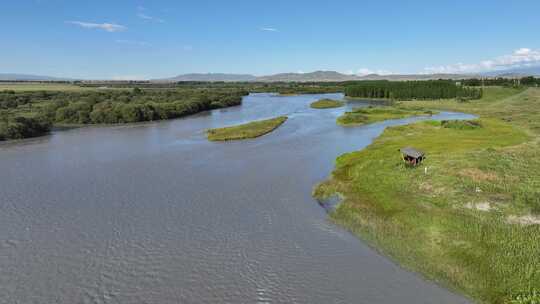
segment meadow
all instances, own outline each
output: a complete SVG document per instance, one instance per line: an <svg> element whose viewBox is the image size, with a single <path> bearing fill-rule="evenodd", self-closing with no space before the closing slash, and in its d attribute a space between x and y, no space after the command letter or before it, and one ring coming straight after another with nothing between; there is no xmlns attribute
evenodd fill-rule
<svg viewBox="0 0 540 304"><path fill-rule="evenodd" d="M365 108L357 108L343 114L337 120L337 124L344 126L353 126L373 123L376 122L393 119L399 119L417 116L430 116L436 113L430 110L421 110L409 108L389 107L376 107L370 106Z"/></svg>
<svg viewBox="0 0 540 304"><path fill-rule="evenodd" d="M38 91L83 91L94 90L95 88L80 86L75 84L69 83L50 83L28 82L0 82L0 91L4 91L6 90L19 92Z"/></svg>
<svg viewBox="0 0 540 304"><path fill-rule="evenodd" d="M336 168L330 179L314 188L314 196L322 201L338 193L344 200L331 215L331 219L349 230L401 264L451 288L461 292L480 302L491 303L532 303L540 284L540 140L540 89L504 88L487 88L481 100L465 102L454 100L422 101L403 101L398 106L416 110L420 107L439 110L451 110L477 114L480 118L473 123L466 123L426 121L404 126L390 127L366 149L341 156L337 159ZM398 150L406 146L412 146L426 152L428 157L421 166L415 168L404 165Z"/></svg>

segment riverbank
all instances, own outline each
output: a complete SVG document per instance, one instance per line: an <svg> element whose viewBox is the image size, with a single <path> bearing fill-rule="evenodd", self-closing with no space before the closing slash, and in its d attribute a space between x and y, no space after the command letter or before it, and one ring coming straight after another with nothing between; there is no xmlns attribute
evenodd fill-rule
<svg viewBox="0 0 540 304"><path fill-rule="evenodd" d="M244 124L222 128L212 129L207 130L207 134L208 140L213 141L223 141L238 140L256 138L267 134L273 131L283 124L288 118L284 116L274 118L265 120L255 121Z"/></svg>
<svg viewBox="0 0 540 304"><path fill-rule="evenodd" d="M389 128L366 149L340 156L330 179L316 187L313 195L322 200L338 192L344 199L337 209L330 214L331 219L349 230L404 266L482 302L493 303L506 303L520 294L531 294L540 284L540 197L538 192L540 164L540 89L527 89L487 88L479 101L459 102L454 100L401 102L400 106L412 109L422 108L466 112L479 115L479 128L457 128L431 121ZM427 152L427 160L419 168L409 168L403 165L397 150L405 146L412 146Z"/></svg>
<svg viewBox="0 0 540 304"><path fill-rule="evenodd" d="M204 111L241 105L243 97L249 93L239 88L209 88L202 90L191 88L187 88L172 90L158 88L152 89L128 88L107 90L81 88L77 90L70 88L76 86L65 84L20 84L22 85L3 86L4 90L0 91L0 140L20 139L45 135L54 127L69 125L98 125L131 123L147 121L164 120L178 118ZM14 89L22 86L24 90L10 90L4 89L9 87ZM48 86L51 90L34 90L31 88L44 88Z"/></svg>
<svg viewBox="0 0 540 304"><path fill-rule="evenodd" d="M430 110L423 110L399 108L386 106L384 107L370 107L364 108L357 108L351 111L346 112L337 119L337 124L344 126L354 126L368 124L381 121L393 119L399 119L417 116L430 116L436 113Z"/></svg>

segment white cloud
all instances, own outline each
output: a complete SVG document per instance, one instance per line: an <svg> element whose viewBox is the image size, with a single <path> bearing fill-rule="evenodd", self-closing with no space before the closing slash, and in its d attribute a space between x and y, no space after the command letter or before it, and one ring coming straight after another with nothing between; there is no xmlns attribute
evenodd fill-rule
<svg viewBox="0 0 540 304"><path fill-rule="evenodd" d="M97 29L104 30L108 32L118 32L127 30L127 27L126 27L122 25L111 23L94 23L78 21L66 21L66 23L75 25L88 29Z"/></svg>
<svg viewBox="0 0 540 304"><path fill-rule="evenodd" d="M137 17L139 17L141 19L148 21L156 22L160 23L164 23L165 21L163 19L155 17L145 14L141 12L139 12L138 14L137 12Z"/></svg>
<svg viewBox="0 0 540 304"><path fill-rule="evenodd" d="M163 19L148 15L148 14L144 12L147 10L145 7L141 6L137 6L137 12L138 10L137 17L139 17L141 19L148 21L162 23L166 22Z"/></svg>
<svg viewBox="0 0 540 304"><path fill-rule="evenodd" d="M270 27L262 27L258 29L262 30L260 31L274 32L278 32L278 29Z"/></svg>
<svg viewBox="0 0 540 304"><path fill-rule="evenodd" d="M345 74L351 75L364 76L371 74L386 75L394 74L393 72L386 70L381 69L373 70L372 70L368 68L361 68L356 71L351 70L346 72Z"/></svg>
<svg viewBox="0 0 540 304"><path fill-rule="evenodd" d="M144 41L128 40L117 40L114 42L121 44L131 45L142 46L150 46L150 44Z"/></svg>
<svg viewBox="0 0 540 304"><path fill-rule="evenodd" d="M529 48L521 48L514 51L512 54L500 56L494 59L482 61L478 63L467 64L461 63L439 66L428 67L424 68L424 73L471 73L488 71L535 65L540 63L540 50L533 50Z"/></svg>

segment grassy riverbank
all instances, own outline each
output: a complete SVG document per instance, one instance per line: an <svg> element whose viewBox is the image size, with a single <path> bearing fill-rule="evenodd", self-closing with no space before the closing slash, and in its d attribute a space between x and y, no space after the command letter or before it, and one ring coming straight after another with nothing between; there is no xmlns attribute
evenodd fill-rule
<svg viewBox="0 0 540 304"><path fill-rule="evenodd" d="M315 102L311 103L310 107L315 109L319 109L338 108L344 106L345 103L342 101L335 100L331 99L322 99Z"/></svg>
<svg viewBox="0 0 540 304"><path fill-rule="evenodd" d="M357 125L361 125L392 119L399 119L417 116L423 116L427 115L429 116L434 113L430 110L421 110L390 107L368 107L366 108L357 108L349 112L345 113L337 119L337 123L344 126Z"/></svg>
<svg viewBox="0 0 540 304"><path fill-rule="evenodd" d="M452 100L403 102L400 106L404 107L462 111L479 115L478 125L463 128L453 123L443 124L431 121L389 128L366 149L341 156L337 161L335 170L329 180L316 187L313 194L321 200L338 192L344 199L331 218L408 268L421 272L427 277L468 295L480 302L493 303L507 303L521 294L532 294L540 285L540 167L540 89L487 88L479 101L459 102ZM412 146L427 152L427 160L418 168L404 167L397 150L405 146ZM523 301L511 303L534 303Z"/></svg>
<svg viewBox="0 0 540 304"><path fill-rule="evenodd" d="M274 118L265 120L255 121L240 125L228 127L207 130L208 139L212 141L221 141L238 140L254 138L262 136L269 133L273 131L283 124L287 119L286 115Z"/></svg>

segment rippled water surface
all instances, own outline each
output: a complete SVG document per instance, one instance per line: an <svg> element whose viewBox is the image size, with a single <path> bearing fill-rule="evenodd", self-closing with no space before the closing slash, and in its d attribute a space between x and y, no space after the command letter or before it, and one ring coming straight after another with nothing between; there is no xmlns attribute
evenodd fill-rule
<svg viewBox="0 0 540 304"><path fill-rule="evenodd" d="M400 268L345 231L328 222L326 213L311 196L312 186L328 177L338 155L365 147L388 125L401 124L412 120L400 120L346 129L336 125L335 118L348 108L365 104L359 101L340 109L320 110L309 109L309 103L324 95L315 95L280 97L267 94L254 94L245 98L243 106L204 113L184 119L128 126L86 128L55 133L47 137L0 145L0 303L380 303L466 303L467 300ZM203 130L287 114L290 119L273 133L258 139L240 142L212 143L205 139ZM443 113L436 118L464 118L468 115ZM323 97L342 98L338 94Z"/></svg>

